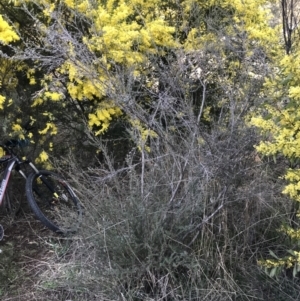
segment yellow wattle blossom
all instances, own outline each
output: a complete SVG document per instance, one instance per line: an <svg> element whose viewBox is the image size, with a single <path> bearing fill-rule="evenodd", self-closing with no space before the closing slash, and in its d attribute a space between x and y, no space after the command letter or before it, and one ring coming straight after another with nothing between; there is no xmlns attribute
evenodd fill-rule
<svg viewBox="0 0 300 301"><path fill-rule="evenodd" d="M13 124L12 129L12 130L16 132L21 131L22 131L22 128L20 124Z"/></svg>
<svg viewBox="0 0 300 301"><path fill-rule="evenodd" d="M44 103L44 100L43 99L38 97L38 98L35 99L31 105L31 107L34 107L40 105Z"/></svg>
<svg viewBox="0 0 300 301"><path fill-rule="evenodd" d="M300 100L300 86L294 86L290 88L289 91L289 97L299 100Z"/></svg>
<svg viewBox="0 0 300 301"><path fill-rule="evenodd" d="M103 102L96 111L97 112L89 114L89 119L88 124L91 129L92 129L96 128L95 132L94 130L96 136L105 132L108 128L112 119L118 117L122 115L122 111L111 102Z"/></svg>
<svg viewBox="0 0 300 301"><path fill-rule="evenodd" d="M4 105L6 98L4 96L0 95L0 109L4 109Z"/></svg>
<svg viewBox="0 0 300 301"><path fill-rule="evenodd" d="M44 149L35 160L35 163L43 165L43 168L50 170L54 168L53 167L49 161L49 156L48 154Z"/></svg>
<svg viewBox="0 0 300 301"><path fill-rule="evenodd" d="M143 10L143 19L137 4L130 1L108 1L105 5L101 4L86 13L87 17L94 18L92 32L93 34L89 37L84 37L83 41L88 46L91 51L96 51L105 54L106 58L111 59L116 62L125 64L131 66L146 60L146 54L151 53L155 54L161 52L160 48L173 48L179 46L172 35L175 33L175 28L167 24L161 16L155 16L153 13L156 9L158 1L143 2L142 6Z"/></svg>
<svg viewBox="0 0 300 301"><path fill-rule="evenodd" d="M0 42L5 45L14 41L20 40L18 36L10 25L5 21L1 15L0 16Z"/></svg>
<svg viewBox="0 0 300 301"><path fill-rule="evenodd" d="M47 153L43 150L40 154L39 157L40 161L43 162L47 161L49 157Z"/></svg>
<svg viewBox="0 0 300 301"><path fill-rule="evenodd" d="M46 125L46 127L42 130L41 130L38 132L42 135L44 135L49 132L51 136L52 135L56 135L57 133L57 128L55 124L51 122L47 122Z"/></svg>
<svg viewBox="0 0 300 301"><path fill-rule="evenodd" d="M43 11L44 16L51 17L51 15L55 8L55 4L53 3L49 4L51 5L46 5L46 7Z"/></svg>
<svg viewBox="0 0 300 301"><path fill-rule="evenodd" d="M35 78L33 77L31 77L29 83L31 85L35 85L37 83Z"/></svg>
<svg viewBox="0 0 300 301"><path fill-rule="evenodd" d="M44 93L45 97L46 97L50 99L53 101L58 101L63 99L64 98L63 94L56 92L50 92L48 91Z"/></svg>
<svg viewBox="0 0 300 301"><path fill-rule="evenodd" d="M74 8L75 6L75 1L73 0L64 0L64 3L71 8Z"/></svg>
<svg viewBox="0 0 300 301"><path fill-rule="evenodd" d="M135 133L133 134L137 137L134 138L137 140L137 145L139 150L142 151L143 149L150 153L151 149L147 143L149 138L157 138L157 133L152 130L147 128L137 119L131 119L130 122L133 127Z"/></svg>

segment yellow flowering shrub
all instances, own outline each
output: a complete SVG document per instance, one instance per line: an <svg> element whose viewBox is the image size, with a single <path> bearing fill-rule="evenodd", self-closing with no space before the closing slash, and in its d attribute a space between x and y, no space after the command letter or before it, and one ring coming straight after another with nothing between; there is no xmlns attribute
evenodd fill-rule
<svg viewBox="0 0 300 301"><path fill-rule="evenodd" d="M162 1L114 1L110 0L105 2L81 0L63 0L60 4L46 0L42 0L38 2L48 23L59 4L68 7L70 13L68 21L72 22L73 15L79 14L90 22L89 32L82 37L82 42L97 59L88 63L81 60L76 51L76 45L71 41L65 44L68 57L55 71L66 79L61 86L55 86L52 76L46 74L40 82L35 77L35 72L31 69L26 72L31 85L41 84L44 88L44 92L36 94L31 105L33 108L41 106L51 106L51 102L61 103L62 108L68 106L67 102L76 103L84 109L88 127L97 135L105 133L112 121L122 115L122 110L106 95L107 83L112 80L111 75L106 74L111 70L111 64L121 64L127 67L133 66L137 74L139 70L139 64L147 61L149 55L162 55L166 53L166 49L173 49L179 46L178 42L174 38L175 28L169 25L160 8ZM53 135L58 132L54 120L49 120L38 133L42 135L48 134ZM60 92L58 92L67 88L67 97ZM45 32L44 26L41 31Z"/></svg>
<svg viewBox="0 0 300 301"><path fill-rule="evenodd" d="M300 71L298 67L300 63L300 49L289 55L284 55L279 52L278 57L279 63L271 77L267 78L264 85L264 90L266 94L267 104L256 111L257 116L253 116L250 123L258 129L264 138L256 147L259 152L265 155L272 156L276 159L277 155L283 155L290 163L291 168L287 169L285 174L281 177L287 182L282 192L297 204L294 208L299 208L300 196L300 170L295 163L300 159L300 88L299 84L300 76ZM300 258L298 250L293 250L289 252L293 255L291 256L260 261L260 265L264 266L273 277L281 268L288 268L293 267L295 276L300 270ZM295 229L288 226L284 226L280 230L286 234L292 241L298 242L300 238L300 229ZM298 219L299 217L299 212L295 212Z"/></svg>
<svg viewBox="0 0 300 301"><path fill-rule="evenodd" d="M116 93L119 71L128 70L138 82L143 77L142 87L154 91L157 82L155 62L179 51L189 54L211 44L220 52L221 59L214 62L221 65L227 73L218 80L211 71L208 82L220 81L223 86L229 86L238 91L235 97L242 102L244 94L236 88L237 74L241 68L239 59L227 58L226 52L221 49L227 42L220 38L219 27L224 35L235 37L237 32L246 33L249 38L246 45L251 52L252 46L267 48L270 41L274 41L277 31L268 26L270 12L266 7L267 0L228 0L220 1L186 0L176 3L159 0L112 0L102 1L80 0L63 0L59 1L47 0L3 0L19 12L21 7L28 6L34 26L33 33L25 34L20 38L33 39L21 46L25 48L36 43L36 53L28 67L24 62L19 71L25 73L31 91L29 107L34 112L38 112L42 116L37 133L39 135L55 136L59 131L60 117L65 117L72 126L80 120L85 122L90 130L96 135L104 134L112 123L124 114L111 95ZM10 24L0 17L0 43L5 44L20 40ZM134 121L130 123L139 133L141 145L155 135L147 127ZM206 14L217 8L216 23L216 30L211 30L206 21ZM210 115L214 110L214 106L206 105L203 111L203 119L208 122L212 120ZM51 66L51 51L59 56ZM220 107L230 100L221 98L216 106ZM6 104L5 99L0 98L0 109ZM299 93L295 89L290 91L290 96ZM266 149L270 146L261 144L261 148ZM283 145L283 139L276 142ZM270 154L274 154L275 150L269 150ZM18 132L15 126L12 131ZM17 22L11 23L18 27ZM18 33L22 34L21 26ZM46 116L40 113L46 111ZM289 150L294 146L288 145ZM29 116L36 116L30 112ZM273 128L271 122L268 126Z"/></svg>

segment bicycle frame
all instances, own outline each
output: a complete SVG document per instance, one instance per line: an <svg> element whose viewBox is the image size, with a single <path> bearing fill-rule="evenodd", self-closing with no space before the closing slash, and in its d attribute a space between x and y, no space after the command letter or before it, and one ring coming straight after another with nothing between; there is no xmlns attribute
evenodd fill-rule
<svg viewBox="0 0 300 301"><path fill-rule="evenodd" d="M0 205L2 205L2 204L6 190L10 177L12 170L14 166L18 160L18 159L13 157L12 159L8 159L7 166L4 172L4 174L1 182L0 191ZM5 162L4 160L3 164ZM24 172L23 174L25 175Z"/></svg>
<svg viewBox="0 0 300 301"><path fill-rule="evenodd" d="M14 154L12 150L10 148L9 152L10 152L9 156L11 157L1 162L2 164L7 162L7 165L4 171L0 187L0 205L1 207L3 201L7 186L8 185L12 170L13 170L14 166L16 166L15 169L21 174L24 179L28 179L25 173L20 169L20 165L24 163L25 163L29 164L32 169L37 173L39 172L37 168L35 167L33 163L28 160L22 161L20 161L18 157Z"/></svg>

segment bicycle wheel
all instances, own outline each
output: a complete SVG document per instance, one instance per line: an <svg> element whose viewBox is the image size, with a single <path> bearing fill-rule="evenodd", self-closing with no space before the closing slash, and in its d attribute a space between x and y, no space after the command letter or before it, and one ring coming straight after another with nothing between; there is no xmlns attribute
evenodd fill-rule
<svg viewBox="0 0 300 301"><path fill-rule="evenodd" d="M78 199L70 185L60 176L52 172L46 170L42 170L37 174L33 173L28 176L26 183L26 193L29 204L38 219L47 227L54 232L62 234L74 233L78 228L82 219L82 208Z"/></svg>

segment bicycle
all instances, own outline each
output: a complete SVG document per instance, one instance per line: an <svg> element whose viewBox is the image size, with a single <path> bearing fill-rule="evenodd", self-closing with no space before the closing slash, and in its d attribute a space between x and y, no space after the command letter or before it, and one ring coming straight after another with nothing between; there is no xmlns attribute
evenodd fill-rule
<svg viewBox="0 0 300 301"><path fill-rule="evenodd" d="M0 165L4 165L4 170L0 188L0 206L1 206L7 192L7 188L13 168L26 180L25 190L28 203L36 217L48 228L54 232L60 234L65 234L73 233L77 231L82 220L83 209L72 187L59 175L51 171L45 170L40 170L28 159L22 159L12 150L17 146L21 146L22 140L11 139L0 146L5 152L4 156L0 158ZM2 225L0 225L0 240L3 239L4 233ZM31 173L26 172L25 165L31 167Z"/></svg>

